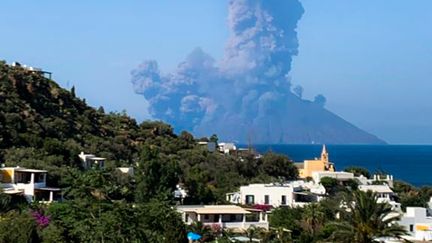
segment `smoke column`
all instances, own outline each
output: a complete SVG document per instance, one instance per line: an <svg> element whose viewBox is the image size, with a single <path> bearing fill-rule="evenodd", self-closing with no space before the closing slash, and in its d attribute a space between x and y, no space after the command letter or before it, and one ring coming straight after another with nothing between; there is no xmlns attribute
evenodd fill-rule
<svg viewBox="0 0 432 243"><path fill-rule="evenodd" d="M185 130L192 131L195 135L202 136L216 133L223 139L244 142L251 138L255 142L283 142L281 137L286 132L285 123L293 114L288 109L290 99L299 98L291 92L291 85L288 75L291 69L292 57L298 54L297 25L304 11L301 3L297 0L230 0L228 8L228 27L230 31L230 37L227 41L222 60L215 60L198 47L192 51L186 58L172 73L162 74L156 61L146 61L132 71L132 81L135 92L143 95L149 103L149 111L153 118L160 119L173 125L177 131Z"/></svg>

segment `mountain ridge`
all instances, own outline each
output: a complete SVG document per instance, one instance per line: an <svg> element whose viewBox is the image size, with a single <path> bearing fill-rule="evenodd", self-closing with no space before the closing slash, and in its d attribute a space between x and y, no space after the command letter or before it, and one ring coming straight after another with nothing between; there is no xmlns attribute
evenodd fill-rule
<svg viewBox="0 0 432 243"><path fill-rule="evenodd" d="M266 144L372 144L387 144L384 140L359 128L336 114L324 108L322 104L302 99L290 92L284 98L283 105L273 107L267 112L272 114L265 117L257 117L248 124L242 125L237 123L238 126L228 126L219 119L194 130L198 135L202 135L206 134L210 131L217 134L220 138L241 143ZM235 123L228 120L226 124Z"/></svg>

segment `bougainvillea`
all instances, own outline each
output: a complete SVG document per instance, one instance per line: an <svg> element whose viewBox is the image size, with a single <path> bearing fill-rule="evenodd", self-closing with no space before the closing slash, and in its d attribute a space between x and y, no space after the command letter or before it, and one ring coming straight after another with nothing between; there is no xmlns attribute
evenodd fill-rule
<svg viewBox="0 0 432 243"><path fill-rule="evenodd" d="M34 211L31 213L36 222L38 226L43 228L44 227L48 226L50 222L50 216L46 215L39 211Z"/></svg>
<svg viewBox="0 0 432 243"><path fill-rule="evenodd" d="M264 211L269 211L273 208L272 207L271 205L260 204L256 204L252 207L255 209L261 210Z"/></svg>

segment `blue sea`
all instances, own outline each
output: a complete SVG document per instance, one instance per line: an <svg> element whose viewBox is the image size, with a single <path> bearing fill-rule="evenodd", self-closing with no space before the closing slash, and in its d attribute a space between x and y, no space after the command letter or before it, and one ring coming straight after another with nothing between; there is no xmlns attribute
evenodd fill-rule
<svg viewBox="0 0 432 243"><path fill-rule="evenodd" d="M407 182L416 186L432 185L432 145L326 145L329 154L329 158L331 162L335 163L336 170L342 170L349 166L360 166L368 169L371 173L381 171L392 174L395 180L402 180ZM288 157L297 162L301 162L306 159L312 159L316 157L320 157L322 145L255 145L253 146L259 153L264 153L270 151L287 155Z"/></svg>

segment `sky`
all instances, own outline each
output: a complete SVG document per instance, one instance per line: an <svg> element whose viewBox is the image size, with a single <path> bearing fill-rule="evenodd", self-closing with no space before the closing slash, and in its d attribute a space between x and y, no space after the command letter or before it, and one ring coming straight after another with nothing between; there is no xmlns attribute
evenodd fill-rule
<svg viewBox="0 0 432 243"><path fill-rule="evenodd" d="M168 73L196 47L200 47L216 59L221 59L228 35L227 25L227 0L129 1L59 1L3 0L0 4L0 58L10 62L15 61L52 71L54 79L67 89L75 86L78 95L86 99L89 104L96 107L102 106L108 111L120 111L125 110L139 121L150 118L144 97L133 92L130 71L146 59L157 59L162 71ZM432 104L430 100L432 69L432 0L371 0L357 1L335 0L301 0L305 12L298 25L299 53L294 59L291 73L292 83L304 86L304 96L311 99L318 94L324 94L327 99L327 108L357 126L380 137L390 143L399 144L432 144Z"/></svg>

